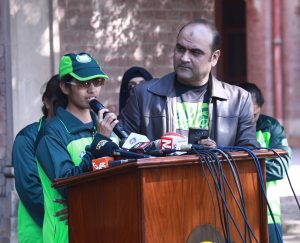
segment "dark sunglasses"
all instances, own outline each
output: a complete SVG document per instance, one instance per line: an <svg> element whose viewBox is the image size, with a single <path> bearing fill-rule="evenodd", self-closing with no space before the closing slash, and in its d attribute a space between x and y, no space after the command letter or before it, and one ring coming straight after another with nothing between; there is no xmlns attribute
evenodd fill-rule
<svg viewBox="0 0 300 243"><path fill-rule="evenodd" d="M76 86L80 89L86 89L90 87L92 83L94 87L99 87L104 85L105 79L101 78L99 79L95 79L87 81L75 81L67 82L65 83L70 84Z"/></svg>

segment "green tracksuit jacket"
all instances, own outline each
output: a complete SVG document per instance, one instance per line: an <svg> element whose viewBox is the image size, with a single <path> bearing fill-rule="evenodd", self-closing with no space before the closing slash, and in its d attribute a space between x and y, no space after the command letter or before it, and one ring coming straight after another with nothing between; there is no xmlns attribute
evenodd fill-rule
<svg viewBox="0 0 300 243"><path fill-rule="evenodd" d="M36 144L36 158L38 162L38 167L44 193L44 197L45 211L43 229L43 239L45 243L50 242L61 243L68 242L68 226L63 222L59 221L58 217L54 217L54 213L66 207L58 203L53 202L54 199L66 199L65 191L61 190L59 191L52 187L51 185L54 179L77 175L92 170L92 165L91 160L94 158L90 152L85 149L87 145L91 144L94 135L96 131L97 118L95 114L91 113L93 120L93 124L83 124L81 121L61 107L57 108L57 115L45 125L43 129L39 132Z"/></svg>
<svg viewBox="0 0 300 243"><path fill-rule="evenodd" d="M284 129L277 120L271 117L264 115L260 115L256 125L256 129L257 141L260 143L261 147L276 149L283 149L288 151L288 154L282 157L283 163L279 158L267 160L266 163L266 177L267 181L266 185L267 189L267 197L271 207L275 220L276 224L281 224L280 216L281 218L280 198L278 194L277 186L278 182L286 176L284 165L288 168L290 164L291 158L291 150L288 144L286 135ZM273 221L270 215L270 213L268 210L268 223L273 225Z"/></svg>
<svg viewBox="0 0 300 243"><path fill-rule="evenodd" d="M18 216L18 241L21 243L35 243L42 242L42 228L44 213L44 201L41 182L38 174L38 170L34 152L34 144L40 127L45 121L43 117L38 124L37 122L31 124L22 129L17 135L14 141L12 152L12 163L14 167L15 180L15 184L20 200L19 199Z"/></svg>

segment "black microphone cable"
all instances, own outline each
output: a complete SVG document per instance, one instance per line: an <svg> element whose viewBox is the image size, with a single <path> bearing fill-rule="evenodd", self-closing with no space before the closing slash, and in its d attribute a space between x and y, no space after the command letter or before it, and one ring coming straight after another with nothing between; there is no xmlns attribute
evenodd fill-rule
<svg viewBox="0 0 300 243"><path fill-rule="evenodd" d="M228 214L230 214L229 207L228 209L227 201L226 192L223 191L224 185L222 188L222 180L221 171L217 169L216 164L217 163L219 162L218 159L213 152L209 151L206 151L207 157L208 155L208 160L206 161L206 165L210 173L215 185L215 193L218 205L220 220L224 235L227 242L231 242L231 236L229 224ZM234 220L232 215L230 215L232 219ZM240 235L242 239L242 235L240 234ZM237 230L239 231L238 227Z"/></svg>
<svg viewBox="0 0 300 243"><path fill-rule="evenodd" d="M246 225L249 226L248 228L250 232L252 230L252 235L253 233L254 238L257 241L256 237L255 237L252 229L251 228L248 222L248 220L244 213L243 214L243 210L239 204L237 199L233 192L233 191L229 183L223 170L222 163L216 155L217 166L218 164L218 170L220 171L223 184L224 192L224 196L227 203L226 189L226 185L228 187L231 194L240 211L243 218L245 222L245 226L244 228L245 232L245 236L243 238L240 233L240 235L243 241L246 242ZM218 153L222 155L223 160L225 160L228 162L230 170L231 170L234 175L234 173L233 168L229 159L223 151L219 149L212 149L212 150L215 154ZM237 187L238 189L239 187L238 182L234 176L233 177L234 181ZM234 217L231 218L235 225L237 225L234 219ZM229 221L228 218L227 216L226 221L230 222ZM229 225L230 224L227 224L227 228ZM250 239L252 243L251 236L250 238Z"/></svg>
<svg viewBox="0 0 300 243"><path fill-rule="evenodd" d="M268 148L254 148L258 150L263 149L265 149L271 151L275 154L277 155L277 156L280 160L281 161L285 171L288 181L294 197L299 210L300 210L300 207L299 202L296 195L288 174L288 171L284 162L282 158L283 157L279 155L274 149ZM282 240L282 236L279 231L279 229L278 229L276 224L275 219L272 218L273 222L273 223L275 226L277 237L278 240L278 233L280 235L280 239L279 240L283 241Z"/></svg>
<svg viewBox="0 0 300 243"><path fill-rule="evenodd" d="M199 157L199 162L201 165L203 173L209 189L211 198L212 200L214 216L214 225L216 228L217 222L216 214L215 207L216 209L215 203L214 196L211 185L206 174L204 167L204 163L201 162L207 159L205 155L196 152L196 153ZM219 240L218 235L216 233L216 236L219 242Z"/></svg>
<svg viewBox="0 0 300 243"><path fill-rule="evenodd" d="M253 230L249 223L245 208L245 204L242 186L241 181L239 175L238 169L234 160L231 155L231 154L225 152L218 148L217 148L212 151L214 151L221 154L226 161L227 161L234 180L240 200L241 206L238 201L238 200L235 196L232 188L225 175L224 179L228 188L229 188L231 194L241 214L245 221L244 230L244 235L245 233L244 239L248 239L247 238L246 234L248 229L248 236L251 243L252 241L251 234L257 243L258 241Z"/></svg>
<svg viewBox="0 0 300 243"><path fill-rule="evenodd" d="M259 160L252 150L246 147L234 146L224 146L226 147L222 147L222 149L227 150L235 150L247 152L252 158L256 167L258 174L259 181L261 186L264 198L267 204L268 209L271 217L274 223L275 223L275 219L271 208L267 198L265 185L262 173L262 170L260 165ZM276 234L279 241L283 243L282 237L277 227L275 227ZM261 149L260 147L259 149Z"/></svg>
<svg viewBox="0 0 300 243"><path fill-rule="evenodd" d="M273 222L273 224L277 225L276 224L273 212L267 198L267 194L264 181L263 179L262 170L259 161L257 157L253 152L253 151L248 149L253 155L255 159L256 163L257 164L259 169L260 169L261 179L262 182L260 183L264 186L262 186L264 189L264 196L267 203L268 209ZM282 236L279 230L276 225L275 229L277 237L278 240L283 243L283 241ZM258 150L264 149L262 148L255 148Z"/></svg>
<svg viewBox="0 0 300 243"><path fill-rule="evenodd" d="M227 202L226 183L226 178L225 174L223 170L222 164L218 157L216 153L216 150L211 150L215 152L212 154L216 162L217 163L213 163L212 166L216 172L219 176L219 184L220 188L223 193L224 194L222 194L225 201L225 204L223 201L222 206L223 213L226 230L228 233L229 231L228 237L229 235L228 239L231 243L230 234L230 222L229 217L238 231L240 236L243 241L244 242L245 242L245 238L244 240L240 229L238 226L234 218L229 209L228 203ZM235 197L233 193L232 195L234 197Z"/></svg>
<svg viewBox="0 0 300 243"><path fill-rule="evenodd" d="M222 202L223 208L225 211L223 214L225 218L224 222L225 226L225 230L223 226L223 232L226 239L226 242L231 242L230 230L228 225L229 221L227 218L227 220L225 219L229 216L242 240L245 241L242 234L229 209L226 199L226 196L224 199L224 195L222 191L222 188L220 188L220 182L219 184L220 178L217 180L215 176L214 169L212 169L211 164L215 167L214 162L220 162L216 155L213 152L209 151L201 151L201 153L208 155L211 159L212 163L208 162L205 159L204 162L205 162L214 182L215 186L215 188L219 194ZM198 155L199 151L195 151ZM218 197L216 199L220 200ZM222 210L220 208L219 206L219 210ZM220 212L220 216L221 216L221 211Z"/></svg>
<svg viewBox="0 0 300 243"><path fill-rule="evenodd" d="M222 149L228 149L230 150L235 149L239 151L243 151L248 153L252 158L255 164L258 174L259 181L261 186L264 198L267 204L268 209L271 217L274 223L275 223L275 219L271 208L269 203L267 199L266 190L261 167L259 161L257 157L253 152L252 150L246 147L230 146L229 147L225 147ZM278 239L283 243L281 235L276 226L275 228L276 234Z"/></svg>
<svg viewBox="0 0 300 243"><path fill-rule="evenodd" d="M240 197L241 205L245 219L244 232L245 230L245 239L246 237L246 233L248 228L248 236L250 240L251 243L252 241L251 237L250 233L251 233L256 241L257 241L251 226L249 224L247 215L246 211L245 200L243 191L243 187L241 181L240 174L236 163L234 159L231 154L227 152L222 150L222 152L226 154L229 160L228 159L229 163L231 160L232 164L230 162L229 165L233 167L232 170L234 173L235 171L234 175L237 187L238 192Z"/></svg>
<svg viewBox="0 0 300 243"><path fill-rule="evenodd" d="M226 209L225 202L227 205L227 199L225 186L224 181L224 173L222 173L222 168L220 164L220 162L217 156L210 150L212 156L215 163L211 163L212 167L212 169L214 169L215 174L216 174L219 187L224 199L225 203L223 201L220 208L219 206L219 210L222 210L222 214L224 218L224 224L225 230L227 233L227 238L230 243L231 241L230 227L229 223L230 223L228 216L228 212ZM217 167L216 165L217 163Z"/></svg>
<svg viewBox="0 0 300 243"><path fill-rule="evenodd" d="M300 205L295 192L291 182L290 179L289 174L288 176L288 171L284 162L282 158L283 157L279 155L274 149L266 148L261 148L263 149L267 149L271 151L278 156L278 157L281 161L285 171L288 181L294 197L296 201L299 211L300 209Z"/></svg>
<svg viewBox="0 0 300 243"><path fill-rule="evenodd" d="M220 186L220 175L216 169L215 166L214 154L209 151L204 152L202 153L206 155L205 156L206 160L204 160L205 163L213 181L215 186L215 192L217 204L217 209L218 207L220 221L224 236L226 240L226 242L231 242L230 240L231 236L230 235L230 231L228 225L229 220L225 219L229 217L227 216L226 218L226 210L224 210L224 204L226 203L226 199L224 199L224 196L222 192L222 188ZM204 166L202 162L200 160L200 162L202 166L203 172L205 172ZM220 200L219 196L220 197L222 198ZM220 195L220 196L217 195L221 194Z"/></svg>
<svg viewBox="0 0 300 243"><path fill-rule="evenodd" d="M199 160L199 162L201 165L203 172L205 176L206 181L210 189L212 200L214 197L214 195L216 195L217 204L219 212L219 216L222 229L222 230L227 243L229 236L230 232L226 231L224 224L225 224L223 217L221 216L222 214L220 203L220 200L218 196L219 191L218 191L216 183L216 179L214 178L214 174L210 166L210 163L214 163L210 153L204 153L202 150L202 153L194 149L194 152L203 160ZM215 187L215 194L214 194L213 194L211 186L205 171L204 164L205 163L206 164L208 171L209 172L211 177L213 180ZM214 205L214 210L215 228L216 226L216 219L215 202Z"/></svg>
<svg viewBox="0 0 300 243"><path fill-rule="evenodd" d="M256 155L251 150L247 148L241 147L227 146L229 147L223 147L224 151L228 150L241 151L246 151L252 158L255 164L258 174L259 181L270 213L272 220L275 222L274 216L271 209L266 197L266 195L263 176L259 161ZM212 168L213 167L209 167L209 162L208 164L206 160L205 161L208 166L209 171L211 175L213 178L216 188L219 192L223 189L219 187L220 185L220 177L216 177L218 178L218 183L216 183L216 180L213 175ZM253 231L249 225L247 220L246 217L248 217L244 214L243 216L247 225L249 230L249 234L251 233L254 237L254 238L257 242L256 236L255 238ZM276 226L276 231L277 237L282 243L282 239L280 233ZM227 180L222 174L222 179L224 184L224 179L227 183L230 189L233 196L234 196ZM245 208L244 200L242 195L239 192L241 199L243 209L244 208ZM210 156L214 157L214 159L217 163L221 162L213 154L209 153L211 155ZM230 159L226 156L223 155L226 159L230 164ZM217 174L217 171L214 163L211 164L213 164L215 173ZM239 180L239 184L241 185L239 177L238 180L235 177L236 184ZM288 175L286 167L284 163L283 164L287 175ZM222 199L226 204L226 198L224 199L220 193ZM223 171L219 164L219 171ZM239 206L239 205L236 198L234 197L235 200L238 206ZM281 160L282 160L276 151L273 152L278 155ZM198 154L199 154L198 150L193 150ZM218 151L214 151L216 152L220 152L222 154L222 150ZM224 206L227 207L227 212L228 210L228 204ZM224 230L224 235L227 230L222 229ZM234 161L229 153L228 153L233 161ZM231 168L233 172L233 168L231 164ZM298 201L297 198L296 200L299 207ZM251 239L250 234L249 236L250 241ZM293 193L294 193L293 187L292 189ZM229 213L230 217L232 217L231 213L230 215ZM236 166L235 164L235 168L237 169ZM207 181L207 177L206 175L206 179ZM226 234L229 236L227 232ZM240 233L241 239L242 237ZM241 192L241 190L238 191ZM239 208L241 210L240 206Z"/></svg>
<svg viewBox="0 0 300 243"><path fill-rule="evenodd" d="M222 168L221 161L214 155L216 154L211 154L219 165L218 166L219 169L216 168L215 163L212 163L215 172L216 174L219 170L219 174L222 173L223 183L225 182L229 189L237 205L238 206L245 221L245 235L244 240L240 233L241 238L245 241L246 237L246 226L248 226L248 232L250 241L252 242L252 238L250 236L250 232L252 235L256 242L258 242L257 238L256 238L252 229L249 223L245 212L244 199L242 192L239 176L237 180L237 175L233 176L242 202L242 206L240 206L226 177ZM226 153L221 150L217 149L212 149L213 152L222 154L223 158L224 159L228 161L233 174L237 174L234 170L234 168L231 163L230 159L227 155ZM220 184L220 177L219 180L219 186ZM232 218L232 221L234 221L234 218ZM223 196L225 195L227 194L223 194ZM225 186L222 187L225 188ZM226 197L225 200L226 202Z"/></svg>

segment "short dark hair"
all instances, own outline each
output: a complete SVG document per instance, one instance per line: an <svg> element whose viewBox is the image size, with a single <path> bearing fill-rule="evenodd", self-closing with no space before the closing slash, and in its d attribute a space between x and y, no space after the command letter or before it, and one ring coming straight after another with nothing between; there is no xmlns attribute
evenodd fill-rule
<svg viewBox="0 0 300 243"><path fill-rule="evenodd" d="M219 49L221 44L221 40L220 35L216 27L211 21L205 19L200 18L196 19L195 19L182 26L178 33L177 38L178 36L184 28L190 25L196 24L200 24L205 26L209 28L212 32L213 36L212 47L212 52L213 52Z"/></svg>
<svg viewBox="0 0 300 243"><path fill-rule="evenodd" d="M264 103L264 98L260 89L254 83L244 82L246 83L241 83L236 86L238 86L242 88L250 93L252 97L252 100L254 97L256 102L259 107L262 107Z"/></svg>

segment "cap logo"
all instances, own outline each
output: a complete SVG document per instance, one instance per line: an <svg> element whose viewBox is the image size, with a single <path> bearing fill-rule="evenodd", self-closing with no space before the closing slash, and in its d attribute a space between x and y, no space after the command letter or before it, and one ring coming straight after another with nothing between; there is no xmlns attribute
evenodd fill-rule
<svg viewBox="0 0 300 243"><path fill-rule="evenodd" d="M81 54L83 55L76 55L76 60L81 63L87 63L92 61L90 60L92 60L90 56L86 54Z"/></svg>

